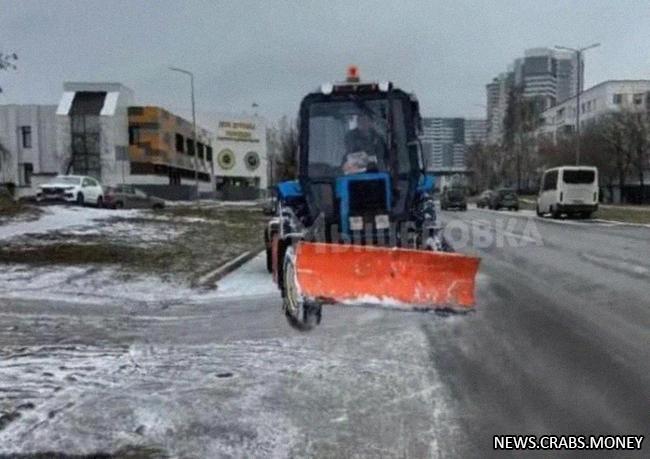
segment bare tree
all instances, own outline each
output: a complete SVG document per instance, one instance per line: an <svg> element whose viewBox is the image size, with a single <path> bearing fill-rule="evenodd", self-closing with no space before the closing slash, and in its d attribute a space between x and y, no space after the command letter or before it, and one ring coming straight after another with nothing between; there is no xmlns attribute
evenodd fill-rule
<svg viewBox="0 0 650 459"><path fill-rule="evenodd" d="M504 167L506 163L503 149L496 145L489 145L481 143L476 143L469 146L466 152L466 166L471 175L472 189L477 192L489 188L494 188L502 184L504 173Z"/></svg>
<svg viewBox="0 0 650 459"><path fill-rule="evenodd" d="M7 70L16 69L15 63L18 59L17 53L12 53L8 54L6 53L0 52L0 71ZM7 148L0 142L0 172L4 173L5 169L4 165L9 162L9 152ZM7 181L6 177L2 176L4 177L0 177L0 183ZM2 93L2 87L0 87L0 93Z"/></svg>
<svg viewBox="0 0 650 459"><path fill-rule="evenodd" d="M0 70L8 70L17 68L15 63L18 59L17 53L6 53L0 52ZM0 87L0 93L2 93L2 87Z"/></svg>
<svg viewBox="0 0 650 459"><path fill-rule="evenodd" d="M268 130L267 141L269 146L271 166L271 181L275 183L280 181L289 180L296 178L297 174L298 136L297 124L286 117L281 118L277 125Z"/></svg>
<svg viewBox="0 0 650 459"><path fill-rule="evenodd" d="M539 98L524 97L523 87L513 86L509 93L506 114L504 118L504 140L503 147L509 158L509 167L504 172L511 181L515 181L517 190L521 190L524 182L529 189L533 177L537 174L538 161L535 151L536 142L534 132L541 123L541 113L543 109L543 100Z"/></svg>
<svg viewBox="0 0 650 459"><path fill-rule="evenodd" d="M628 140L632 165L638 174L639 186L639 192L636 199L640 205L645 201L645 192L644 173L648 168L648 154L650 131L648 117L645 112L636 111L624 113L625 128Z"/></svg>

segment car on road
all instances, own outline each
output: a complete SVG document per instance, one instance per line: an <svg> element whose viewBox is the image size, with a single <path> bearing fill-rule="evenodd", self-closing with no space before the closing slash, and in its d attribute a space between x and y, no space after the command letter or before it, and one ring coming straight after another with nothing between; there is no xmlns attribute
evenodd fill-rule
<svg viewBox="0 0 650 459"><path fill-rule="evenodd" d="M163 199L149 195L140 189L132 185L116 185L107 188L105 199L105 207L116 209L127 208L144 208L161 209L165 207L165 202Z"/></svg>
<svg viewBox="0 0 650 459"><path fill-rule="evenodd" d="M492 190L484 190L478 198L476 204L478 208L484 208L489 207L494 191Z"/></svg>
<svg viewBox="0 0 650 459"><path fill-rule="evenodd" d="M452 208L463 210L467 210L467 199L465 189L461 187L451 187L443 190L440 200L442 210L446 210Z"/></svg>
<svg viewBox="0 0 650 459"><path fill-rule="evenodd" d="M503 188L496 191L492 196L489 204L489 208L493 210L499 210L504 208L519 211L519 199L517 194L514 189L507 188Z"/></svg>
<svg viewBox="0 0 650 459"><path fill-rule="evenodd" d="M104 195L104 190L100 183L94 178L86 176L72 175L59 175L47 183L40 185L36 197L37 202L64 202L75 203L82 206L89 204L94 204L99 207L103 207Z"/></svg>
<svg viewBox="0 0 650 459"><path fill-rule="evenodd" d="M597 168L581 166L563 166L550 169L544 172L541 182L541 186L538 196L536 210L538 217L549 213L554 218L558 218L563 214L589 219L598 208L599 189Z"/></svg>

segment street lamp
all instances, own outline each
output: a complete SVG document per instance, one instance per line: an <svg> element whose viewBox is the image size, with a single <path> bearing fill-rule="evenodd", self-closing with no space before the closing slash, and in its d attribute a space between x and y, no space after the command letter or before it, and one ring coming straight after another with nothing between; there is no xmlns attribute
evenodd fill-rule
<svg viewBox="0 0 650 459"><path fill-rule="evenodd" d="M198 166L198 153L197 138L196 121L195 106L194 83L194 76L192 72L176 67L169 66L169 69L173 71L179 72L187 75L190 77L191 89L192 120L193 128L193 137L194 159L194 174L196 191L195 200L199 200L199 189Z"/></svg>
<svg viewBox="0 0 650 459"><path fill-rule="evenodd" d="M576 53L577 65L577 80L576 103L576 165L579 165L580 161L580 96L582 89L581 75L582 65L582 54L587 50L600 46L600 43L593 43L595 44L580 48L573 48L555 45L555 48Z"/></svg>

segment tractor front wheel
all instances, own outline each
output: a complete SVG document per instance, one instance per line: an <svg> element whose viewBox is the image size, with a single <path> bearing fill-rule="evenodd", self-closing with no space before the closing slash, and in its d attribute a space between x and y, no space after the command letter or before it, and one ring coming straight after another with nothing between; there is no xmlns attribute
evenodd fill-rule
<svg viewBox="0 0 650 459"><path fill-rule="evenodd" d="M306 300L301 294L296 280L295 263L295 254L292 247L288 247L285 253L284 259L282 280L284 297L283 300L283 308L287 319L290 325L300 331L309 331L319 324L321 320L321 304Z"/></svg>

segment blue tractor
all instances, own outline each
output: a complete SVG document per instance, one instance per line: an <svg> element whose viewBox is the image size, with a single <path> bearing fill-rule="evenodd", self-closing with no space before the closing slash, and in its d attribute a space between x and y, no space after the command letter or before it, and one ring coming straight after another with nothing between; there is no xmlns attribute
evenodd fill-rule
<svg viewBox="0 0 650 459"><path fill-rule="evenodd" d="M417 98L387 83L364 83L359 80L356 69L351 68L346 82L326 85L302 99L299 114L298 180L279 183L277 187L277 212L265 231L267 266L282 293L284 312L290 324L301 330L308 330L320 323L322 304L377 304L405 309L465 309L474 307L474 279L478 266L478 259L452 252L437 221L433 196L434 178L426 174L419 139L421 123Z"/></svg>

